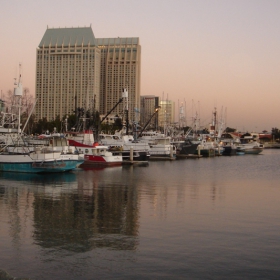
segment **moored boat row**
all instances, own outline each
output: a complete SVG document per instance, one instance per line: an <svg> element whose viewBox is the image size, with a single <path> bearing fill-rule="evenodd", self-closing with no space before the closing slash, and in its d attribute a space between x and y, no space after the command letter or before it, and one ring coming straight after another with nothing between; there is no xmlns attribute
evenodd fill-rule
<svg viewBox="0 0 280 280"><path fill-rule="evenodd" d="M246 136L242 138L227 139L220 135L221 129L217 135L189 135L176 139L159 132L142 130L139 134L134 136L128 133L127 127L121 131L117 131L114 135L101 133L96 141L93 135L93 131L89 129L77 132L71 131L67 131L63 134L55 132L53 134L47 133L34 137L24 135L24 127L21 131L20 113L22 93L21 76L20 78L14 91L14 95L18 108L17 123L13 120L11 126L1 127L0 171L38 173L59 172L63 172L75 169L76 167L101 166L119 166L125 163L140 162L147 162L152 159L157 160L173 160L182 156L189 157L211 157L225 155L258 154L261 153L264 147L254 137ZM6 118L8 114L4 113L2 118ZM6 122L2 120L2 125Z"/></svg>

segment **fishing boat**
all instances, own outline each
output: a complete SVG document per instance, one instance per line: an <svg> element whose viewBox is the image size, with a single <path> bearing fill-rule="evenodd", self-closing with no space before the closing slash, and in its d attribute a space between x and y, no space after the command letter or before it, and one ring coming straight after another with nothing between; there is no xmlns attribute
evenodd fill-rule
<svg viewBox="0 0 280 280"><path fill-rule="evenodd" d="M222 146L214 140L203 136L203 139L198 141L196 140L192 140L193 143L199 143L199 144L195 153L195 154L200 155L204 157L213 157L222 155L222 154L224 150Z"/></svg>
<svg viewBox="0 0 280 280"><path fill-rule="evenodd" d="M147 143L136 140L129 132L128 106L128 92L126 88L123 88L122 97L110 111L102 118L101 122L105 120L108 115L113 111L120 102L124 102L123 110L124 114L125 124L121 129L113 134L107 134L101 133L98 137L98 142L102 145L108 146L110 151L115 155L122 154L123 161L128 162L147 162L150 157L150 148Z"/></svg>
<svg viewBox="0 0 280 280"><path fill-rule="evenodd" d="M133 136L131 135L123 135L120 133L116 133L113 135L107 134L103 134L103 133L99 135L99 142L103 145L108 146L110 151L115 155L121 154L123 158L124 161L148 161L150 157L150 147L148 143L141 141L135 140Z"/></svg>
<svg viewBox="0 0 280 280"><path fill-rule="evenodd" d="M223 150L222 155L229 156L236 155L237 149L237 148L234 143L227 143L223 142Z"/></svg>
<svg viewBox="0 0 280 280"><path fill-rule="evenodd" d="M44 140L31 137L26 137L20 134L18 134L16 138L14 133L6 133L5 141L2 145L0 151L0 171L22 172L29 173L38 173L61 172L69 171L74 169L84 162L84 157L73 149L73 148L66 145L65 139L57 138L49 138Z"/></svg>
<svg viewBox="0 0 280 280"><path fill-rule="evenodd" d="M21 75L19 77L18 83L15 82L14 96L18 111L16 119L18 122L12 121L11 128L3 119L1 123L5 123L5 126L1 127L2 139L0 149L0 171L34 173L48 173L69 171L74 169L84 161L78 154L72 153L65 153L58 149L54 149L41 145L39 146L29 145L25 140L23 136L23 132L28 120L27 121L22 131L21 128L20 110L21 106L22 92ZM2 117L6 118L5 114ZM11 120L11 117L6 119Z"/></svg>
<svg viewBox="0 0 280 280"><path fill-rule="evenodd" d="M146 131L142 132L140 137L136 139L141 143L148 143L150 150L150 159L171 158L175 158L176 156L176 146L172 143L171 142L171 137L167 136L165 136L165 134L154 131Z"/></svg>
<svg viewBox="0 0 280 280"><path fill-rule="evenodd" d="M33 173L49 173L62 172L69 171L74 169L85 160L71 157L66 155L62 156L60 151L54 151L43 148L38 148L31 152L27 147L22 146L16 147L9 146L0 152L0 171L16 172Z"/></svg>
<svg viewBox="0 0 280 280"><path fill-rule="evenodd" d="M67 138L69 142L69 145L75 147L79 153L84 153L84 161L81 167L90 166L118 166L122 165L123 159L121 153L114 154L110 151L108 146L100 145L94 141L93 133L89 130L85 130L84 132L74 133L76 132L71 132L67 134Z"/></svg>
<svg viewBox="0 0 280 280"><path fill-rule="evenodd" d="M201 142L198 146L195 154L200 155L204 157L214 157L216 154L215 148L212 142L207 142L201 141Z"/></svg>
<svg viewBox="0 0 280 280"><path fill-rule="evenodd" d="M237 149L237 145L241 143L240 142L239 139L235 137L235 138L229 133L223 133L221 136L220 140L220 144L221 144L223 148L223 152L222 155L229 156L236 155Z"/></svg>
<svg viewBox="0 0 280 280"><path fill-rule="evenodd" d="M78 161L77 166L82 163L83 163L84 159L84 154L82 151L78 151L76 147L70 145L68 140L61 134L60 136L53 134L51 136L43 138L40 137L40 135L37 137L30 136L26 137L23 137L24 145L27 146L30 151L33 151L39 148L42 148L47 149L51 151L59 151L61 154L61 159L65 160L69 160Z"/></svg>
<svg viewBox="0 0 280 280"><path fill-rule="evenodd" d="M172 142L176 147L176 154L180 156L181 155L192 155L196 153L197 148L199 144L199 142L194 143L187 138L183 139L185 140L176 140Z"/></svg>

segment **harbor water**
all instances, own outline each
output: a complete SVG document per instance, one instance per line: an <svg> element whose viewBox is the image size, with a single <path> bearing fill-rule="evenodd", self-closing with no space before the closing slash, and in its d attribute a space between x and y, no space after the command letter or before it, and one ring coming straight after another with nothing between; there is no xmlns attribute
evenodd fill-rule
<svg viewBox="0 0 280 280"><path fill-rule="evenodd" d="M174 161L151 161L148 166L128 166L97 169L79 169L71 173L41 175L0 173L0 276L30 279L199 279L280 279L280 153L280 149L266 149L259 155L252 155L178 160Z"/></svg>

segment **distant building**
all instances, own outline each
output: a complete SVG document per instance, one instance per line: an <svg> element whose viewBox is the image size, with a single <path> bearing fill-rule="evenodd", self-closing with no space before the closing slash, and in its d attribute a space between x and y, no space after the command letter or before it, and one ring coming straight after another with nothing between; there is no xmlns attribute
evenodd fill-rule
<svg viewBox="0 0 280 280"><path fill-rule="evenodd" d="M151 118L155 111L156 107L157 109L159 105L159 97L152 95L146 95L144 96L140 96L140 105L141 103L140 110L140 122L141 126L143 126L151 119L147 129L151 128L152 129L157 129L158 127L158 114L154 115L154 116L152 119Z"/></svg>
<svg viewBox="0 0 280 280"><path fill-rule="evenodd" d="M118 120L118 116L110 114L104 119L103 123L106 124L114 124L116 120L117 118ZM100 115L101 120L106 116L104 115Z"/></svg>
<svg viewBox="0 0 280 280"><path fill-rule="evenodd" d="M128 91L128 105L130 120L134 120L134 108L139 108L140 104L140 81L141 59L141 47L139 44L139 38L110 38L96 39L90 26L82 28L61 28L47 29L36 51L36 94L37 102L35 112L37 120L46 117L49 121L54 119L58 116L62 117L73 114L76 108L83 108L86 110L96 110L105 115L117 102L122 96L122 88L126 87ZM111 113L120 115L123 111L123 106L121 104Z"/></svg>
<svg viewBox="0 0 280 280"><path fill-rule="evenodd" d="M175 118L175 102L174 102L170 100L164 100L160 101L160 105L161 109L159 111L159 125L162 129L163 128L172 124L174 124Z"/></svg>
<svg viewBox="0 0 280 280"><path fill-rule="evenodd" d="M0 112L4 112L5 108L5 101L1 99L0 100Z"/></svg>

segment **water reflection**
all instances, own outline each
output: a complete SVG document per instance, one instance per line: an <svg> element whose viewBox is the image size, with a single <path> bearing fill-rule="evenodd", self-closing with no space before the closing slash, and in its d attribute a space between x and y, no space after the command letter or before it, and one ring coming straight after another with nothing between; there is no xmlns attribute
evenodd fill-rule
<svg viewBox="0 0 280 280"><path fill-rule="evenodd" d="M72 173L49 176L35 176L25 175L15 178L9 174L0 174L0 217L1 221L0 234L0 268L15 276L25 276L35 279L135 279L173 278L180 279L279 279L280 240L279 201L280 194L279 179L280 150L255 157L227 157L180 161L162 162L151 162L148 168L130 166L113 168L78 170Z"/></svg>
<svg viewBox="0 0 280 280"><path fill-rule="evenodd" d="M80 171L75 173L55 174L47 176L43 176L34 174L20 174L15 178L10 174L1 174L0 199L0 211L2 202L11 210L8 218L10 221L10 235L16 240L20 240L19 235L21 232L24 214L25 209L32 207L33 221L33 237L36 244L44 248L52 248L57 247L76 252L84 252L89 251L95 248L105 247L120 250L135 250L138 243L137 237L139 224L138 219L139 208L137 198L136 188L123 184L117 187L103 180L99 183L99 176L112 176L116 172L120 170L116 169L108 169L105 173L101 170L97 169L92 169L85 171Z"/></svg>

